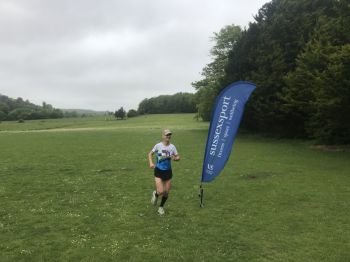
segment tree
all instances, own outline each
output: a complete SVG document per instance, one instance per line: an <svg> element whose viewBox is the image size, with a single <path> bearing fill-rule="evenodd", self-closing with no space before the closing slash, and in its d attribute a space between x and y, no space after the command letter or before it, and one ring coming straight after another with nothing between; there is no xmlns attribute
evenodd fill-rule
<svg viewBox="0 0 350 262"><path fill-rule="evenodd" d="M350 17L345 14L350 14L350 8L346 1L339 1L335 6L333 16L320 16L318 24L312 37L304 51L298 56L296 69L286 76L287 87L282 94L285 101L284 109L291 118L295 126L298 127L296 131L309 137L314 138L323 143L350 143L350 83L349 79L350 69Z"/></svg>
<svg viewBox="0 0 350 262"><path fill-rule="evenodd" d="M129 118L138 116L138 112L136 110L132 109L130 109L127 114L128 119Z"/></svg>
<svg viewBox="0 0 350 262"><path fill-rule="evenodd" d="M295 69L296 65L296 58L304 49L311 38L318 20L323 15L327 16L332 13L335 1L327 0L318 0L314 1L300 0L275 0L264 5L259 11L254 23L250 24L249 28L242 34L242 38L234 47L230 53L228 65L226 69L226 84L232 82L240 80L254 81L258 87L253 94L250 101L246 107L247 109L242 124L249 129L254 130L271 133L281 136L294 137L294 127L289 115L285 111L283 105L285 102L282 93L287 86L285 79L287 74Z"/></svg>
<svg viewBox="0 0 350 262"><path fill-rule="evenodd" d="M9 109L8 105L4 102L0 101L0 111L4 112L6 115L8 113Z"/></svg>
<svg viewBox="0 0 350 262"><path fill-rule="evenodd" d="M64 116L62 111L54 108L50 105L43 102L43 106L39 106L31 103L27 100L25 101L21 98L13 99L3 95L0 95L0 111L6 114L6 120L16 120L23 119L27 120L34 119L57 118L61 118Z"/></svg>
<svg viewBox="0 0 350 262"><path fill-rule="evenodd" d="M8 119L11 120L17 120L21 119L26 120L32 119L31 114L32 116L33 111L29 108L17 108L8 113Z"/></svg>
<svg viewBox="0 0 350 262"><path fill-rule="evenodd" d="M255 18L255 22L249 24L248 28L240 33L236 41L229 37L222 37L229 35L226 27L218 33L214 39L216 43L212 51L213 61L203 69L203 79L192 84L197 88L196 99L198 111L203 120L210 120L210 111L217 95L221 89L233 82L241 80L251 81L257 84L257 88L247 104L242 124L246 129L287 137L315 138L319 141L325 143L350 143L349 75L350 13L349 0L317 0L313 1L303 0L272 0L261 8ZM225 46L220 53L223 43L232 43Z"/></svg>
<svg viewBox="0 0 350 262"><path fill-rule="evenodd" d="M126 112L123 108L122 106L121 108L119 108L116 112L115 110L115 115L114 113L116 119L118 120L119 119L123 119L121 120L125 119L126 113Z"/></svg>
<svg viewBox="0 0 350 262"><path fill-rule="evenodd" d="M232 25L228 25L220 30L218 33L214 33L214 37L212 39L215 43L213 47L210 52L213 61L204 67L202 73L203 79L191 84L197 89L197 97L196 97L198 113L201 118L206 121L210 120L211 112L215 98L221 89L223 80L225 76L225 68L227 67L229 54L232 49L236 44L240 38L242 31L239 26Z"/></svg>
<svg viewBox="0 0 350 262"><path fill-rule="evenodd" d="M315 101L314 105L315 113L310 118L308 122L308 132L320 142L330 144L350 144L350 81L349 77L350 73L350 44L342 46L329 57L329 62L325 71L320 74L320 85L315 91Z"/></svg>
<svg viewBox="0 0 350 262"><path fill-rule="evenodd" d="M7 116L7 114L5 112L1 111L0 112L0 121L2 121L6 120Z"/></svg>
<svg viewBox="0 0 350 262"><path fill-rule="evenodd" d="M77 112L73 110L74 111L65 111L64 113L64 117L67 118L76 118L78 117L78 113Z"/></svg>
<svg viewBox="0 0 350 262"><path fill-rule="evenodd" d="M209 121L211 117L211 114L214 102L217 95L217 92L212 88L202 86L204 87L199 88L196 94L197 108L198 117L202 118L203 121Z"/></svg>
<svg viewBox="0 0 350 262"><path fill-rule="evenodd" d="M192 113L196 112L195 98L194 94L188 93L180 93L182 92L171 95L162 95L142 100L138 108L138 114L155 114L176 113Z"/></svg>

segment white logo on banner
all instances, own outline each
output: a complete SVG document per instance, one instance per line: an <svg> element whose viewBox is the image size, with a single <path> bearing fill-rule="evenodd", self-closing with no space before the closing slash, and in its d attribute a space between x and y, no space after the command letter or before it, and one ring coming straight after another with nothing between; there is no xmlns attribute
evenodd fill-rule
<svg viewBox="0 0 350 262"><path fill-rule="evenodd" d="M212 175L213 174L214 166L213 164L209 164L207 165L207 169L206 173Z"/></svg>

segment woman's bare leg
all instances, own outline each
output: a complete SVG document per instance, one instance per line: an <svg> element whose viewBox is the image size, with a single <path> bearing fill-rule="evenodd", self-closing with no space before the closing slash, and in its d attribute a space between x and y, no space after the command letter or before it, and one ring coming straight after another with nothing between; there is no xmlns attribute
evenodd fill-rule
<svg viewBox="0 0 350 262"><path fill-rule="evenodd" d="M169 194L171 187L171 179L164 181L164 194L166 191L167 196Z"/></svg>
<svg viewBox="0 0 350 262"><path fill-rule="evenodd" d="M161 178L155 177L155 181L156 191L158 196L162 195L164 191L163 181L160 179Z"/></svg>

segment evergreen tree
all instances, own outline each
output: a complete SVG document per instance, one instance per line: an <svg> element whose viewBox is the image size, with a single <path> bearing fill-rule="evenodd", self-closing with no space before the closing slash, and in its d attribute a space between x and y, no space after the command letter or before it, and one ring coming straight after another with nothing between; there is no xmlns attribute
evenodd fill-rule
<svg viewBox="0 0 350 262"><path fill-rule="evenodd" d="M247 104L242 124L246 129L290 137L304 137L315 138L320 141L328 143L349 143L350 138L349 131L349 73L350 15L349 0L317 0L313 1L303 0L273 0L263 6L255 17L255 22L251 23L247 29L240 33L236 41L232 42L232 38L224 37L220 38L221 33L225 36L227 27L217 34L218 38L227 44L223 52L224 56L214 55L214 61L203 69L203 79L193 84L197 89L196 102L202 119L210 120L210 110L219 91L230 83L242 80L255 82L258 87ZM223 45L214 45L215 49ZM221 70L224 63L225 70Z"/></svg>
<svg viewBox="0 0 350 262"><path fill-rule="evenodd" d="M287 115L290 116L294 124L299 128L295 131L326 143L350 143L350 118L350 111L349 103L350 95L350 87L348 77L350 73L349 68L350 19L349 15L350 11L349 5L345 3L347 1L338 1L335 6L332 15L320 17L318 25L304 52L298 57L296 70L289 73L286 78L287 86L283 95L286 102L284 106Z"/></svg>

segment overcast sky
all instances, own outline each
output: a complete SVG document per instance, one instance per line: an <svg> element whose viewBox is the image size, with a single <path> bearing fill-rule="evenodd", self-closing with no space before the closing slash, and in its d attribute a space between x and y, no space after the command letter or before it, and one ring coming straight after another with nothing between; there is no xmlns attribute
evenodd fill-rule
<svg viewBox="0 0 350 262"><path fill-rule="evenodd" d="M200 72L204 65L210 61L209 51L213 44L210 40L211 35L227 24L235 24L245 28L266 0L251 0L247 1L235 0L130 0L126 1L94 0L0 0L0 93L12 97L22 97L40 105L44 101L58 108L79 108L101 110L113 110L123 105L126 109L135 108L143 98L179 92L195 92L190 83L201 78Z"/></svg>

